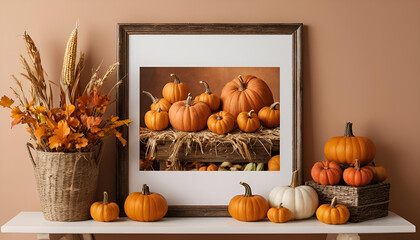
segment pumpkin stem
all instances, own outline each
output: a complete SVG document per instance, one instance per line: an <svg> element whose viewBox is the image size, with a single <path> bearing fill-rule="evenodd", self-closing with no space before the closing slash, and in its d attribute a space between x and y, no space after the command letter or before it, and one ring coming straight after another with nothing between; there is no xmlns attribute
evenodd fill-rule
<svg viewBox="0 0 420 240"><path fill-rule="evenodd" d="M354 137L353 131L352 128L352 124L351 122L347 122L346 125L345 132L344 136L347 137Z"/></svg>
<svg viewBox="0 0 420 240"><path fill-rule="evenodd" d="M254 111L254 109L250 110L248 114L248 118L252 118L252 114Z"/></svg>
<svg viewBox="0 0 420 240"><path fill-rule="evenodd" d="M251 187L246 183L245 182L241 182L239 183L245 187L245 192L244 197L251 197L253 196L252 193Z"/></svg>
<svg viewBox="0 0 420 240"><path fill-rule="evenodd" d="M335 208L337 204L337 198L335 195L333 199L332 199L330 207L333 208Z"/></svg>
<svg viewBox="0 0 420 240"><path fill-rule="evenodd" d="M277 105L281 104L278 102L274 102L274 103L270 105L270 109L275 110L276 105Z"/></svg>
<svg viewBox="0 0 420 240"><path fill-rule="evenodd" d="M223 118L221 116L217 116L216 120L217 119L218 120L222 120Z"/></svg>
<svg viewBox="0 0 420 240"><path fill-rule="evenodd" d="M191 107L191 103L192 99L191 93L189 93L186 101L186 107Z"/></svg>
<svg viewBox="0 0 420 240"><path fill-rule="evenodd" d="M210 88L207 82L203 81L200 81L200 83L204 84L205 88L206 88L205 93L207 94L211 94L212 92L211 93Z"/></svg>
<svg viewBox="0 0 420 240"><path fill-rule="evenodd" d="M153 96L150 92L146 91L142 91L142 93L146 94L152 101L153 103L157 103L159 100L159 99Z"/></svg>
<svg viewBox="0 0 420 240"><path fill-rule="evenodd" d="M359 159L354 160L356 161L354 166L356 166L354 167L358 170L360 170L360 163Z"/></svg>
<svg viewBox="0 0 420 240"><path fill-rule="evenodd" d="M145 195L150 195L150 191L148 186L146 185L148 184L143 184L142 189L142 194Z"/></svg>
<svg viewBox="0 0 420 240"><path fill-rule="evenodd" d="M293 171L292 176L292 180L290 185L288 186L291 187L295 188L299 186L300 186L298 179L298 171L296 170L297 171Z"/></svg>
<svg viewBox="0 0 420 240"><path fill-rule="evenodd" d="M240 91L246 90L245 89L245 83L241 75L239 75L238 78L240 85L238 89Z"/></svg>
<svg viewBox="0 0 420 240"><path fill-rule="evenodd" d="M159 105L157 110L155 111L158 113L162 111L161 109L161 105Z"/></svg>
<svg viewBox="0 0 420 240"><path fill-rule="evenodd" d="M282 208L283 208L283 203L281 201L278 207L279 209Z"/></svg>
<svg viewBox="0 0 420 240"><path fill-rule="evenodd" d="M171 73L170 76L175 78L174 81L175 84L179 84L180 82L179 78L178 77L178 76L173 73Z"/></svg>
<svg viewBox="0 0 420 240"><path fill-rule="evenodd" d="M106 205L109 203L108 198L108 193L105 191L104 190L103 204Z"/></svg>

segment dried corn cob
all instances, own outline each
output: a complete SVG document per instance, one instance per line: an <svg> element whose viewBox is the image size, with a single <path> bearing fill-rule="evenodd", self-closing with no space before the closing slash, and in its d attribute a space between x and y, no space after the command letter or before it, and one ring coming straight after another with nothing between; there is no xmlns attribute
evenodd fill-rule
<svg viewBox="0 0 420 240"><path fill-rule="evenodd" d="M76 60L77 48L77 43L78 27L76 26L77 27L73 30L67 43L66 49L63 62L62 77L62 83L64 83L64 85L70 86L72 85L74 81L75 75L74 71L75 71Z"/></svg>

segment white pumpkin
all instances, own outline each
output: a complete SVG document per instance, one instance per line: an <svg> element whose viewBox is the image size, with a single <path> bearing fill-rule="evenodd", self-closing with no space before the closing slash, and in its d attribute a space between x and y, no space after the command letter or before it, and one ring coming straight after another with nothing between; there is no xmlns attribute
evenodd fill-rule
<svg viewBox="0 0 420 240"><path fill-rule="evenodd" d="M296 170L292 177L292 182L290 186L279 186L274 188L271 192L268 199L269 201L270 207L278 207L282 202L282 206L290 210L292 214L290 219L304 219L312 217L316 210L319 204L318 196L316 192L312 187L303 185L299 186L297 179L298 175Z"/></svg>

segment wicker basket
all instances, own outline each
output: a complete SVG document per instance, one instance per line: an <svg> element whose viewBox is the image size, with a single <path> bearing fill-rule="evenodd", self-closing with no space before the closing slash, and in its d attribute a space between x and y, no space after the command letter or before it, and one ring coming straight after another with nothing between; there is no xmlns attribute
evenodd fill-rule
<svg viewBox="0 0 420 240"><path fill-rule="evenodd" d="M27 144L28 151L34 167L35 176L43 214L45 219L51 221L59 221L64 222L85 220L90 219L90 206L93 202L97 184L102 144L93 152L70 153L50 152L36 151L36 158L34 159L30 150L31 144Z"/></svg>
<svg viewBox="0 0 420 240"><path fill-rule="evenodd" d="M336 185L332 186L328 185L321 185L313 181L305 182L306 185L313 187L318 194L319 198L320 204L330 203L335 195L339 204L342 204L348 207L350 212L350 222L360 222L368 220L387 216L388 212L390 184L386 183L373 184L362 187L355 187L344 185Z"/></svg>

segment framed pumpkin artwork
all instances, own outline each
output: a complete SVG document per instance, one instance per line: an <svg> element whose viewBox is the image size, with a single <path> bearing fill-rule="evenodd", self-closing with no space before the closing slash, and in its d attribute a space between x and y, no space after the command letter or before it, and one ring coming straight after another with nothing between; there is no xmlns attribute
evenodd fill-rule
<svg viewBox="0 0 420 240"><path fill-rule="evenodd" d="M242 190L239 181L251 184L256 194L267 196L274 186L289 184L293 171L302 169L302 24L118 24L118 58L120 63L118 75L122 82L118 94L118 117L134 120L124 134L129 144L124 148L119 146L117 177L117 201L122 208L125 199L130 193L138 191L143 184L147 184L166 198L169 206L167 216L228 216L227 206L231 197Z"/></svg>

